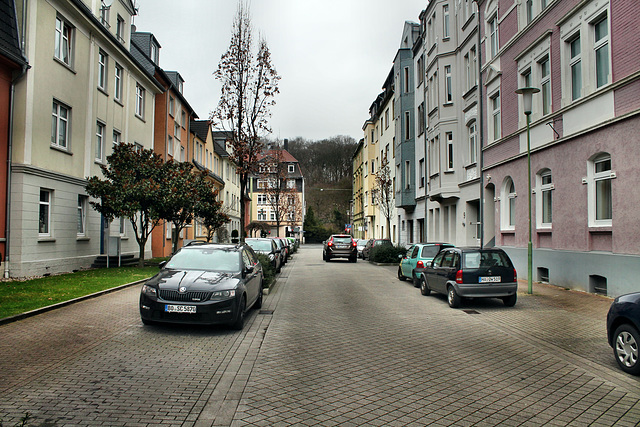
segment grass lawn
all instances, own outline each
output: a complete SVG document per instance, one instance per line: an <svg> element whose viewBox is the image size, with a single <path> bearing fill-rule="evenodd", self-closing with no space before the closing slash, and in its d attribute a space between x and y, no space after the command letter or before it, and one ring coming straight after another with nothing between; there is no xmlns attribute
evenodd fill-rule
<svg viewBox="0 0 640 427"><path fill-rule="evenodd" d="M124 267L89 270L66 274L45 277L22 281L14 281L0 282L0 319L37 309L129 283L144 279L152 276L158 272L158 266L152 266L143 268L131 267Z"/></svg>

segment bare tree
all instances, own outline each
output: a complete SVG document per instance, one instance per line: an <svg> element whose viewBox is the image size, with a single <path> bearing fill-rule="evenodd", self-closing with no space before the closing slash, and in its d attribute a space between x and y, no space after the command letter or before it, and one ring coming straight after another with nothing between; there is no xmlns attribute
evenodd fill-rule
<svg viewBox="0 0 640 427"><path fill-rule="evenodd" d="M248 5L245 0L239 0L229 48L221 57L215 77L222 82L221 97L217 108L211 115L211 119L216 127L229 132L230 159L235 163L240 180L241 201L240 206L240 221L243 228L240 238L243 242L245 236L244 227L246 215L244 199L250 174L256 172L259 155L262 149L261 137L271 132L269 125L270 109L275 103L274 97L279 92L278 83L280 78L271 62L271 54L264 38L259 39L257 53L253 53L253 29Z"/></svg>
<svg viewBox="0 0 640 427"><path fill-rule="evenodd" d="M390 223L391 217L395 203L393 195L393 181L391 177L389 164L386 154L382 159L380 167L375 175L373 193L374 201L382 214L386 219L387 238L390 239Z"/></svg>

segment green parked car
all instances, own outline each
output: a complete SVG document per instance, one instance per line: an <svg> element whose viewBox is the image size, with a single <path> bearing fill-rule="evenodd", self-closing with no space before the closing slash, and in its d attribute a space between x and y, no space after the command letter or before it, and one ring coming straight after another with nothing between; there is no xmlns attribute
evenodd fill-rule
<svg viewBox="0 0 640 427"><path fill-rule="evenodd" d="M455 246L447 243L418 243L411 246L404 257L398 256L401 258L398 269L398 278L403 281L407 279L411 279L415 287L419 286L418 278L424 269L442 249Z"/></svg>

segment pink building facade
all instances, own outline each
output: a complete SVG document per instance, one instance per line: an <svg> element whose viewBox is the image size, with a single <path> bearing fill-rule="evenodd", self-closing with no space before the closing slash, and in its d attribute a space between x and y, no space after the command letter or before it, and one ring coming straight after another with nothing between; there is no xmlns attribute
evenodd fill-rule
<svg viewBox="0 0 640 427"><path fill-rule="evenodd" d="M529 209L527 197L532 199L533 280L581 290L615 296L640 289L634 279L640 275L640 222L637 211L640 206L640 66L640 33L635 16L636 0L481 0L478 4L482 44L483 124L482 146L483 154L482 183L484 190L484 240L486 246L500 246L510 254L521 278L526 278ZM530 118L531 194L527 177L527 126L521 98L514 90L528 86L541 89L534 97Z"/></svg>

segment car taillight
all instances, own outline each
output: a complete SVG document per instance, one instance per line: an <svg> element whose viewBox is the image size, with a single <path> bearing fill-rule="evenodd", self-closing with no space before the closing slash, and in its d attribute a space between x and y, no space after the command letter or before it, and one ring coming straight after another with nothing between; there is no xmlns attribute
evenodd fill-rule
<svg viewBox="0 0 640 427"><path fill-rule="evenodd" d="M424 268L424 266L423 261L418 261L416 265L417 268Z"/></svg>
<svg viewBox="0 0 640 427"><path fill-rule="evenodd" d="M357 242L356 241L352 241L352 247L357 247Z"/></svg>
<svg viewBox="0 0 640 427"><path fill-rule="evenodd" d="M462 270L458 270L456 273L456 283L458 284L462 284L463 282L463 272Z"/></svg>
<svg viewBox="0 0 640 427"><path fill-rule="evenodd" d="M517 280L517 272L515 268L514 267L513 274L514 272L514 277L513 281L516 282Z"/></svg>
<svg viewBox="0 0 640 427"><path fill-rule="evenodd" d="M328 247L333 246L333 242L331 241L330 240L327 244Z"/></svg>

